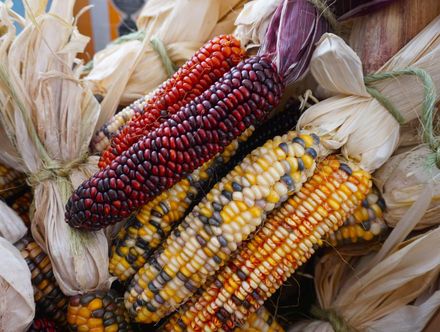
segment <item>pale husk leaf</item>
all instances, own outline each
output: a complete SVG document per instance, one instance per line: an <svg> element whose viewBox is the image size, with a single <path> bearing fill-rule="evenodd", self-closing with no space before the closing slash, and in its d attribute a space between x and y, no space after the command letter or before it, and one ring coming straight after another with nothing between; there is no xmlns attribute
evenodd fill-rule
<svg viewBox="0 0 440 332"><path fill-rule="evenodd" d="M31 279L31 274L26 262L17 249L8 241L0 236L0 314L0 331L9 332L17 332L26 331L33 319L35 314L35 306L33 290Z"/></svg>
<svg viewBox="0 0 440 332"><path fill-rule="evenodd" d="M368 95L363 85L362 65L358 57L345 43L342 39L332 34L326 34L321 39L311 61L311 71L320 85L335 96L327 99L311 107L303 114L298 123L298 128L305 128L313 130L324 136L324 145L330 149L341 149L342 155L358 160L363 168L369 171L373 171L381 166L393 153L399 143L399 124L387 110L375 99ZM436 65L437 60L440 55L440 17L435 20L387 63L381 70L391 71L408 67L416 67L426 70L432 77L436 86L440 87L440 67ZM373 85L399 110L406 122L419 118L424 97L423 86L418 78L402 76L377 82Z"/></svg>
<svg viewBox="0 0 440 332"><path fill-rule="evenodd" d="M433 196L430 204L423 217L417 224L416 229L420 229L440 224L440 187L437 182L440 181L440 170L434 165L428 163L429 159L432 154L431 149L425 145L420 145L412 149L394 156L378 170L375 174L374 180L386 203L387 208L385 214L385 219L388 225L394 228L406 212L420 196L426 184L433 182L438 184L432 188L434 188Z"/></svg>
<svg viewBox="0 0 440 332"><path fill-rule="evenodd" d="M254 48L258 48L264 40L267 29L272 17L272 16L281 0L253 0L246 3L235 22L236 28L234 32L235 37L240 40L242 46L247 50Z"/></svg>
<svg viewBox="0 0 440 332"><path fill-rule="evenodd" d="M17 214L14 210L9 207L4 201L0 200L0 236L7 240L11 243L14 243L21 239L26 233L27 229L21 218Z"/></svg>
<svg viewBox="0 0 440 332"><path fill-rule="evenodd" d="M159 38L164 44L173 63L180 66L200 48L214 34L224 33L222 34L232 33L234 27L232 23L240 10L243 0L230 0L226 1L216 0L155 0L147 2L141 12L137 22L138 29L145 33L143 39L115 45L111 44L103 50L95 54L93 61L94 66L90 73L85 77L93 92L104 96L101 106L102 110L97 126L99 127L112 116L119 104L126 105L150 92L167 79L168 75L159 56L152 47L150 41L154 37Z"/></svg>
<svg viewBox="0 0 440 332"><path fill-rule="evenodd" d="M23 170L33 178L35 206L32 223L32 232L35 239L51 259L55 276L63 292L68 295L72 295L94 289L108 287L110 282L108 271L108 243L103 231L87 234L71 229L64 220L64 206L73 188L96 171L96 158L85 159L66 171L66 176L44 177L39 172L50 167L61 168L72 161L81 160L87 155L89 143L99 116L99 105L91 92L79 79L81 65L75 54L83 51L88 39L77 31L72 14L74 1L53 1L49 13L39 15L28 11L23 32L17 36L5 4L0 4L1 22L8 25L8 31L0 40L0 58L1 68L0 87L1 123L10 146L15 149L15 153L5 152L7 157L16 168Z"/></svg>
<svg viewBox="0 0 440 332"><path fill-rule="evenodd" d="M438 280L440 269L440 256L426 254L440 248L440 228L429 232L401 244L394 249L392 253L383 258L379 262L375 262L375 256L364 256L359 260L347 257L343 261L338 253L333 252L323 257L317 264L315 275L315 287L318 294L319 306L324 309L332 309L350 325L353 329L361 331L421 331L440 305L440 292L437 287L431 287ZM324 321L311 321L298 324L288 331L333 331L331 324Z"/></svg>

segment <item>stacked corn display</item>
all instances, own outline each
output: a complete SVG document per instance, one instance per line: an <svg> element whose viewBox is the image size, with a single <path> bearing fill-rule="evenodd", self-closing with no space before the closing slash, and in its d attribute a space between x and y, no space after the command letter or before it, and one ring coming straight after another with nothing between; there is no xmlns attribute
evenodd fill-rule
<svg viewBox="0 0 440 332"><path fill-rule="evenodd" d="M55 322L59 328L64 328L66 325L66 317L67 299L61 291L57 283L53 274L52 267L49 257L45 254L35 241L29 236L25 236L17 242L15 244L28 265L31 275L37 312L43 317L49 317Z"/></svg>
<svg viewBox="0 0 440 332"><path fill-rule="evenodd" d="M43 318L37 318L39 319L35 319L30 327L27 331L28 332L56 332L57 330L55 323L53 321Z"/></svg>
<svg viewBox="0 0 440 332"><path fill-rule="evenodd" d="M268 218L264 224L227 264L197 299L193 299L190 306L174 315L164 328L169 331L231 331L235 326L243 324L252 312L256 311L282 284L289 276L313 254L315 245L322 245L322 238L338 228L366 197L371 188L371 176L350 162L335 158L327 158L318 165L316 173L301 189Z"/></svg>
<svg viewBox="0 0 440 332"><path fill-rule="evenodd" d="M163 83L151 96L147 96L140 101L136 102L127 110L123 110L121 116L116 116L114 121L103 129L108 133L110 128L119 132L111 140L111 146L103 152L99 164L101 169L108 165L149 131L157 127L189 102L201 94L244 58L244 52L240 47L240 42L230 35L224 35L213 38L200 49L168 80ZM127 122L126 126L119 130L121 124L129 117L131 121Z"/></svg>
<svg viewBox="0 0 440 332"><path fill-rule="evenodd" d="M268 141L249 155L215 186L171 234L164 243L134 277L125 295L125 302L130 314L139 322L152 322L157 321L172 311L191 296L199 288L225 263L240 244L244 240L260 225L266 215L295 192L299 191L303 183L313 174L319 146L319 138L312 134L290 132L285 135Z"/></svg>
<svg viewBox="0 0 440 332"><path fill-rule="evenodd" d="M388 227L383 219L383 213L385 210L385 202L379 195L378 190L372 190L362 202L362 204L350 215L339 229L333 233L328 235L326 241L331 246L335 247L362 242L371 241L378 238L387 231Z"/></svg>
<svg viewBox="0 0 440 332"><path fill-rule="evenodd" d="M128 315L124 307L122 299L114 290L107 291L98 291L81 295L77 295L70 298L67 311L67 319L69 331L88 332L96 332L100 331L107 332L127 332L132 331L129 321Z"/></svg>
<svg viewBox="0 0 440 332"><path fill-rule="evenodd" d="M176 183L219 153L250 126L259 121L263 120L268 113L279 101L283 85L274 65L269 58L255 56L239 63L199 96L181 108L178 112L171 116L157 128L151 131L113 161L110 165L87 180L73 193L66 206L66 219L72 227L92 230L96 230L119 221L128 216L134 211Z"/></svg>
<svg viewBox="0 0 440 332"><path fill-rule="evenodd" d="M257 129L248 140L247 137L253 132L253 126L249 127L239 138L232 143L217 157L212 161L205 164L189 176L172 187L141 208L139 212L126 223L119 233L113 244L109 267L110 272L121 281L126 281L144 265L147 259L153 251L169 234L173 225L181 220L192 204L196 201L198 196L210 190L213 178L215 182L220 175L237 163L248 153L262 144L268 139L285 132L295 126L299 113L296 107L292 107L292 109L284 111ZM228 161L232 158L232 163Z"/></svg>
<svg viewBox="0 0 440 332"><path fill-rule="evenodd" d="M243 326L241 326L235 329L234 332L284 332L283 328L264 307L262 307L250 315Z"/></svg>
<svg viewBox="0 0 440 332"><path fill-rule="evenodd" d="M237 149L238 145L241 140L245 140L253 133L253 127L250 127L241 135L239 139L234 141L224 150L222 154L205 164L195 171L187 178L182 180L169 189L158 196L147 204L143 206L137 214L131 218L121 230L114 242L112 249L109 265L109 271L121 281L126 281L143 266L150 255L169 234L173 225L183 218L188 209L196 200L199 195L209 189L211 177L214 176L218 169L228 162Z"/></svg>

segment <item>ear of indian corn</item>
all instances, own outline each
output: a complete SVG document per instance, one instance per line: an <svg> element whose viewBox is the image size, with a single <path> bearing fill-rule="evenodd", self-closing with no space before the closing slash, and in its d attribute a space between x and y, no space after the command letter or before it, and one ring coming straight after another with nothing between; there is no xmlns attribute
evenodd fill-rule
<svg viewBox="0 0 440 332"><path fill-rule="evenodd" d="M214 38L197 51L190 60L185 63L170 79L166 81L154 92L152 96L141 103L141 110L133 112L134 116L120 132L112 139L111 146L103 153L99 163L99 167L103 168L111 163L116 157L120 155L149 131L168 119L170 115L175 114L182 107L201 94L233 67L239 63L244 57L244 52L240 47L240 43L231 35L223 35Z"/></svg>
<svg viewBox="0 0 440 332"><path fill-rule="evenodd" d="M18 194L22 191L25 186L25 178L23 174L4 165L0 163L0 197L8 203L12 199Z"/></svg>
<svg viewBox="0 0 440 332"><path fill-rule="evenodd" d="M122 299L114 290L107 291L98 291L70 297L67 312L67 319L69 331L88 331L123 332L132 331L129 321L128 315L124 307Z"/></svg>
<svg viewBox="0 0 440 332"><path fill-rule="evenodd" d="M17 212L17 213L23 221L28 228L30 228L31 224L29 212L30 212L31 205L33 201L33 196L32 191L30 188L26 188L22 193L18 194L12 199L11 199L9 204L12 209Z"/></svg>
<svg viewBox="0 0 440 332"><path fill-rule="evenodd" d="M262 307L255 312L251 314L243 325L234 329L234 332L284 332L283 328L265 307Z"/></svg>
<svg viewBox="0 0 440 332"><path fill-rule="evenodd" d="M220 155L209 162L203 165L188 177L182 180L169 189L158 196L141 208L139 212L128 221L118 234L118 236L113 245L109 264L109 271L121 281L126 281L143 266L150 255L169 234L173 225L183 218L188 209L195 201L201 192L209 190L209 184L215 174L217 169L227 163L238 147L239 143L247 139L252 133L254 129L252 125L238 139L233 141Z"/></svg>
<svg viewBox="0 0 440 332"><path fill-rule="evenodd" d="M252 312L256 311L283 283L298 267L308 260L313 253L315 245L323 243L321 239L342 225L344 220L356 209L366 197L372 186L370 175L351 163L331 157L318 164L316 172L310 180L304 184L300 192L294 195L269 217L264 224L215 277L215 278L197 299L192 301L192 305L184 311L176 313L165 326L168 331L231 331L235 326L243 324Z"/></svg>
<svg viewBox="0 0 440 332"><path fill-rule="evenodd" d="M67 299L61 291L54 277L51 264L49 257L45 254L35 241L30 236L26 236L15 243L15 245L25 260L31 272L31 280L33 287L37 312L41 314L44 317L49 317L56 322L57 326L61 328L66 326L66 318Z"/></svg>
<svg viewBox="0 0 440 332"><path fill-rule="evenodd" d="M125 295L125 302L130 314L140 322L155 322L178 307L212 276L237 248L240 243L261 224L266 214L301 188L302 184L313 174L320 140L316 135L300 134L292 131L282 137L278 136L253 151L247 157L216 185L171 234L164 243L134 277Z"/></svg>
<svg viewBox="0 0 440 332"><path fill-rule="evenodd" d="M388 228L383 218L383 213L385 210L385 202L379 195L378 190L372 190L362 202L361 206L357 207L355 211L347 218L342 226L337 230L335 232L328 235L326 241L329 245L334 247L361 242L370 241L383 235Z"/></svg>
<svg viewBox="0 0 440 332"><path fill-rule="evenodd" d="M294 106L292 109L286 110L276 116L253 131L253 126L249 127L239 138L232 143L217 157L200 168L165 192L158 196L152 201L143 206L136 216L131 218L121 230L114 242L110 259L109 271L121 281L126 281L144 265L147 259L153 251L168 235L173 225L182 219L190 206L197 200L201 193L208 192L221 176L238 163L246 155L269 139L286 132L295 126L299 115L298 109Z"/></svg>
<svg viewBox="0 0 440 332"><path fill-rule="evenodd" d="M57 330L55 323L51 320L44 318L36 318L32 323L32 324L27 331L28 332L56 332Z"/></svg>
<svg viewBox="0 0 440 332"><path fill-rule="evenodd" d="M66 206L66 220L72 227L90 230L96 230L122 220L127 217L134 211L176 183L219 153L251 125L263 119L274 106L278 104L283 87L281 80L271 60L264 57L255 56L240 63L199 96L182 108L157 128L151 131L112 162L110 166L100 171L86 181L73 193Z"/></svg>

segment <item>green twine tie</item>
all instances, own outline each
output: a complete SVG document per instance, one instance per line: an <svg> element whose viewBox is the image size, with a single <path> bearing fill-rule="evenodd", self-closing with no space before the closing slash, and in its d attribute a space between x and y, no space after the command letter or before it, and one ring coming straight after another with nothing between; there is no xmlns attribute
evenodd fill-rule
<svg viewBox="0 0 440 332"><path fill-rule="evenodd" d="M27 181L28 185L32 187L36 186L42 182L48 180L55 180L69 177L71 173L72 169L76 168L87 161L88 153L85 153L84 155L78 158L67 163L62 165L57 162L52 160L46 161L42 169L41 169L35 173L28 174Z"/></svg>
<svg viewBox="0 0 440 332"><path fill-rule="evenodd" d="M401 113L397 110L391 102L375 88L371 86L372 83L386 79L399 77L400 76L409 75L418 77L423 84L425 97L422 106L422 113L421 117L423 128L423 142L426 143L435 154L435 164L440 168L440 140L435 136L433 126L433 118L435 110L436 92L434 83L430 75L425 70L418 68L408 68L395 70L390 72L383 72L366 76L364 80L368 93L373 97L385 108L390 112L399 124L405 123L405 120Z"/></svg>
<svg viewBox="0 0 440 332"><path fill-rule="evenodd" d="M320 320L328 322L332 327L335 332L352 332L357 331L349 325L344 319L333 310L330 309L326 310L320 308L314 305L311 309L311 314L316 318Z"/></svg>
<svg viewBox="0 0 440 332"><path fill-rule="evenodd" d="M177 69L177 67L172 61L163 42L160 38L156 37L153 37L150 41L152 47L154 51L158 54L161 61L167 73L168 77L171 77Z"/></svg>

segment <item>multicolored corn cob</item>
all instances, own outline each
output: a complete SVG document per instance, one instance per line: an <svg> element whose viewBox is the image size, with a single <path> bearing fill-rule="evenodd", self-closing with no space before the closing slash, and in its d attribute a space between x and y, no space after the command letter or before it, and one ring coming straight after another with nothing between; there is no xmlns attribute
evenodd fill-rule
<svg viewBox="0 0 440 332"><path fill-rule="evenodd" d="M127 217L134 211L176 183L219 153L251 125L265 118L268 113L279 101L283 87L281 80L271 60L264 57L255 56L242 62L228 72L218 81L154 130L150 132L112 162L110 166L95 174L91 179L87 180L73 193L66 206L66 220L72 227L90 230L96 230L117 222Z"/></svg>
<svg viewBox="0 0 440 332"><path fill-rule="evenodd" d="M125 332L132 331L129 321L128 315L124 307L122 298L113 290L107 291L98 291L81 295L77 295L70 298L67 311L67 319L69 331L87 332L85 331L94 332L102 331L105 332Z"/></svg>
<svg viewBox="0 0 440 332"><path fill-rule="evenodd" d="M44 317L49 317L54 320L59 328L62 328L66 326L66 317L67 299L61 291L57 283L53 274L51 263L49 258L32 238L31 236L27 235L14 244L22 255L28 265L31 275L37 312L41 314Z"/></svg>
<svg viewBox="0 0 440 332"><path fill-rule="evenodd" d="M342 225L344 220L356 209L366 197L372 186L370 175L352 163L331 157L318 164L316 174L293 196L268 218L264 224L227 264L198 298L185 312L180 312L173 316L166 326L167 331L232 331L234 327L244 323L252 312L256 311L283 283L296 269L310 258L314 251L314 245L322 245L322 238Z"/></svg>
<svg viewBox="0 0 440 332"><path fill-rule="evenodd" d="M92 139L91 146L93 151L101 153L110 146L112 138L120 133L120 132L129 121L137 115L143 113L144 108L147 106L147 102L152 96L154 92L153 93L145 96L135 101L130 105L124 108L107 121L95 135Z"/></svg>
<svg viewBox="0 0 440 332"><path fill-rule="evenodd" d="M109 271L121 281L126 281L144 265L153 251L168 235L173 225L182 219L188 209L197 199L198 194L210 191L212 179L221 179L221 174L225 174L229 169L238 164L241 159L255 148L263 144L269 139L282 134L295 126L300 113L295 106L282 112L258 128L253 132L253 126L249 127L239 138L232 143L215 159L205 164L186 179L182 180L167 191L158 196L152 201L145 205L136 216L131 218L121 230L114 242L110 259Z"/></svg>
<svg viewBox="0 0 440 332"><path fill-rule="evenodd" d="M228 162L237 149L240 143L247 139L253 133L254 127L250 126L237 140L234 140L220 155L209 162L203 165L189 176L176 184L170 189L161 194L144 206L141 209L136 215L132 217L120 231L113 244L109 265L109 271L121 281L126 281L143 266L150 255L169 234L174 224L181 220L189 208L196 200L200 193L209 190L209 185L213 176L215 176L216 170Z"/></svg>
<svg viewBox="0 0 440 332"><path fill-rule="evenodd" d="M11 200L9 204L11 208L17 212L17 213L21 218L27 227L30 228L31 224L29 212L30 212L31 205L33 201L33 194L31 189L30 188L26 188L26 190L22 193L18 195L13 199Z"/></svg>
<svg viewBox="0 0 440 332"><path fill-rule="evenodd" d="M333 233L328 235L326 240L330 245L334 247L366 241L370 241L385 233L388 227L383 219L383 213L385 210L385 201L379 197L379 194L377 190L373 190L356 210L350 215L339 229Z"/></svg>
<svg viewBox="0 0 440 332"><path fill-rule="evenodd" d="M36 318L30 327L27 332L57 332L56 324L52 321L44 318Z"/></svg>
<svg viewBox="0 0 440 332"><path fill-rule="evenodd" d="M151 130L158 127L162 123L166 121L171 115L176 113L184 106L196 97L200 95L234 66L238 64L244 57L244 52L240 46L240 42L231 35L223 35L214 38L197 51L190 60L185 63L170 79L163 83L145 103L139 112L134 111L135 116L127 124L112 140L110 148L103 152L99 164L101 169L109 165L116 157L120 155Z"/></svg>
<svg viewBox="0 0 440 332"><path fill-rule="evenodd" d="M140 322L155 322L178 307L200 287L223 265L237 248L264 220L265 215L288 198L288 196L299 190L304 182L313 174L320 140L316 135L300 134L292 131L281 137L277 136L250 154L212 189L184 220L171 234L164 243L134 277L125 295L125 302L131 316Z"/></svg>
<svg viewBox="0 0 440 332"><path fill-rule="evenodd" d="M25 179L24 174L10 168L0 163L0 196L3 200L7 201L11 199L16 195L22 191L25 184Z"/></svg>
<svg viewBox="0 0 440 332"><path fill-rule="evenodd" d="M233 332L284 332L283 328L273 317L270 313L265 307L262 307L250 315L243 326L235 328Z"/></svg>

